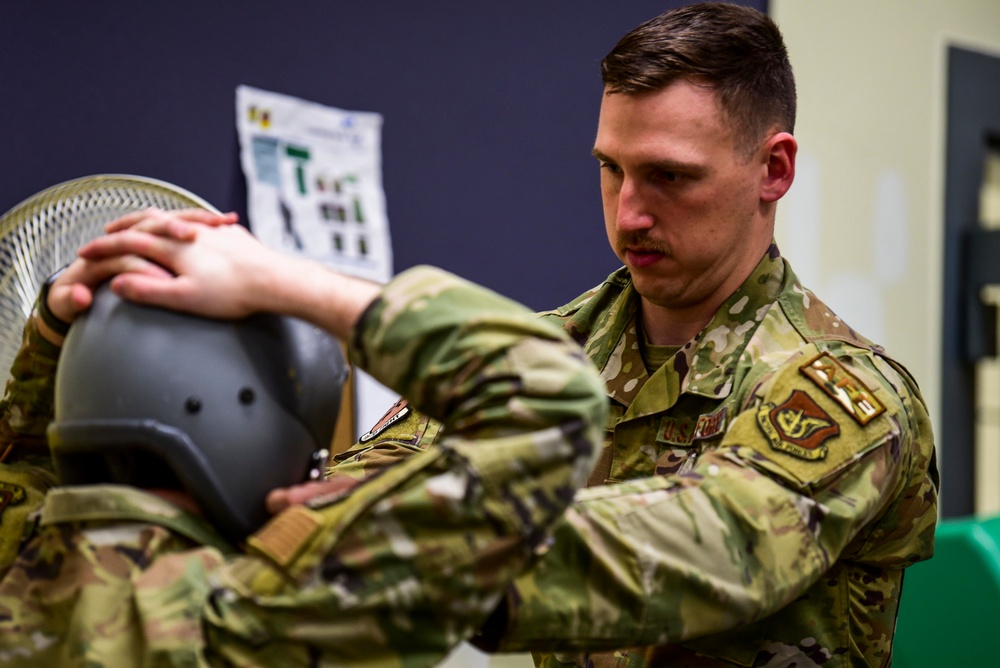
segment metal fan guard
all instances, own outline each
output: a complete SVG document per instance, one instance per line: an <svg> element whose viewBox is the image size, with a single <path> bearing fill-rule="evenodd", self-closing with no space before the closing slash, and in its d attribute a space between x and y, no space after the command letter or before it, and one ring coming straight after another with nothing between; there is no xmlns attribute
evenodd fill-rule
<svg viewBox="0 0 1000 668"><path fill-rule="evenodd" d="M151 207L169 210L188 208L216 209L200 197L169 183L138 176L109 174L84 177L55 185L28 198L5 213L0 219L0 368L4 385L10 377L9 369L21 344L22 331L43 282L51 274L74 259L76 251L83 244L101 235L105 224L126 213Z"/></svg>

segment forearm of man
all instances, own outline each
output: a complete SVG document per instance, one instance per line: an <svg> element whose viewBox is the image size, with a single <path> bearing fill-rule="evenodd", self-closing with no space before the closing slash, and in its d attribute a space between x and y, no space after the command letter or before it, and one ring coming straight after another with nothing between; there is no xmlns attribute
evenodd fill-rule
<svg viewBox="0 0 1000 668"><path fill-rule="evenodd" d="M500 645L489 648L498 651L596 651L680 642L726 631L771 615L807 590L834 563L846 545L881 507L883 492L869 486L874 471L885 471L888 447L872 450L867 459L830 487L815 494L792 490L748 464L748 453L737 448L705 455L695 471L680 477L653 477L581 491L555 530L552 550L534 567L516 580L502 612L504 628L487 630ZM825 509L829 513L815 524L808 509Z"/></svg>
<svg viewBox="0 0 1000 668"><path fill-rule="evenodd" d="M234 565L219 574L220 593L206 609L210 628L231 636L262 622L286 643L308 637L308 643L343 660L356 655L370 662L407 653L441 657L458 639L468 636L496 604L503 586L547 545L548 530L590 472L606 407L601 380L573 342L522 307L435 270L417 269L402 274L388 285L359 322L353 361L443 424L440 442L356 486L349 494L286 510L249 542L255 555L265 558ZM294 546L274 538L293 525L311 527ZM242 640L229 657L236 663L246 649ZM322 632L334 628L350 628L350 633Z"/></svg>
<svg viewBox="0 0 1000 668"><path fill-rule="evenodd" d="M343 340L349 339L360 317L379 294L381 285L333 271L315 261L284 256L281 262L262 266L261 271L250 283L248 291L254 298L252 310L287 314L311 322Z"/></svg>

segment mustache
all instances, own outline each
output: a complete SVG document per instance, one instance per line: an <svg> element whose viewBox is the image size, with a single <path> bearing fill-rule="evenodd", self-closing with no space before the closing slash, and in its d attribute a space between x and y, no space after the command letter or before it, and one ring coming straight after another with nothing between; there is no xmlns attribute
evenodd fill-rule
<svg viewBox="0 0 1000 668"><path fill-rule="evenodd" d="M623 254L626 250L633 250L643 252L655 252L664 254L668 256L672 254L667 245L657 240L650 238L646 232L630 232L620 235L616 240L615 246L619 254Z"/></svg>

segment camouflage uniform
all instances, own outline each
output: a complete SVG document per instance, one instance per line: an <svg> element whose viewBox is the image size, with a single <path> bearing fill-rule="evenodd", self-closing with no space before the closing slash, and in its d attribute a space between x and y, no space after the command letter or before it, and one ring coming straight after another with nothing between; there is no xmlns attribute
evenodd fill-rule
<svg viewBox="0 0 1000 668"><path fill-rule="evenodd" d="M505 585L546 547L551 526L592 469L606 409L599 377L569 338L520 307L444 273L422 268L404 273L386 287L358 325L352 360L443 423L439 443L350 491L284 511L248 539L245 551L235 552L206 523L151 494L133 488L110 485L59 488L46 495L37 535L23 548L0 585L0 666L195 666L434 665L496 607Z"/></svg>
<svg viewBox="0 0 1000 668"><path fill-rule="evenodd" d="M53 374L60 349L38 335L33 314L25 327L21 349L14 361L4 397L0 403L0 455L4 455L0 467L0 577L14 560L24 536L30 533L34 526L34 513L40 506L46 490L55 484L56 480L45 437L45 429L52 416L53 404Z"/></svg>
<svg viewBox="0 0 1000 668"><path fill-rule="evenodd" d="M931 426L915 382L901 366L847 326L799 282L773 245L746 282L722 305L706 328L650 376L644 367L637 330L638 297L625 269L561 309L545 314L579 341L604 375L610 405L603 457L590 481L594 487L581 491L556 529L554 546L542 561L516 580L479 641L486 650L537 651L536 663L543 666L888 666L904 567L931 556L936 515L937 475ZM437 427L414 416L378 442L344 455L334 474L357 476L420 446Z"/></svg>

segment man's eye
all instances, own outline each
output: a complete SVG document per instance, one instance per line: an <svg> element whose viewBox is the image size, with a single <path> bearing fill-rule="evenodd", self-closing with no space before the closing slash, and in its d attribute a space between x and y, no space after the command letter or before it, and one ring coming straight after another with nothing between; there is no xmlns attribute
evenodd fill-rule
<svg viewBox="0 0 1000 668"><path fill-rule="evenodd" d="M680 177L678 173L670 171L659 171L659 177L662 181L671 182L676 182Z"/></svg>
<svg viewBox="0 0 1000 668"><path fill-rule="evenodd" d="M602 161L601 166L601 170L606 170L610 174L615 174L615 175L619 174L621 170L617 165L611 163L603 162Z"/></svg>

